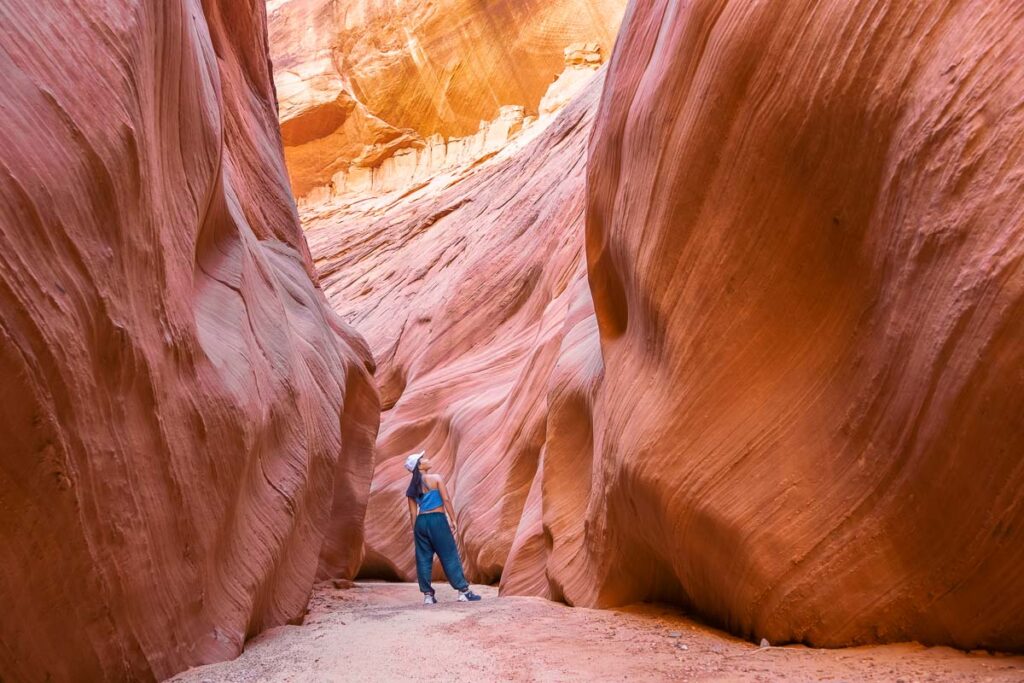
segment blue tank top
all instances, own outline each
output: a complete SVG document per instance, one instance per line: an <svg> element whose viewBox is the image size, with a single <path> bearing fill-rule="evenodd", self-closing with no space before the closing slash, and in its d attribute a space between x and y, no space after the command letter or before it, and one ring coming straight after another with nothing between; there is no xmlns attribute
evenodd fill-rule
<svg viewBox="0 0 1024 683"><path fill-rule="evenodd" d="M443 505L443 499L439 489L431 489L419 499L419 508L420 512L426 512L441 508Z"/></svg>

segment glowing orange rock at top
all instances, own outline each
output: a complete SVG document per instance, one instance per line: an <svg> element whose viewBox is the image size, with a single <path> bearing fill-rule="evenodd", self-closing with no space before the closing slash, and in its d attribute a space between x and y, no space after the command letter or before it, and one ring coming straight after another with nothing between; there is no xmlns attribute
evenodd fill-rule
<svg viewBox="0 0 1024 683"><path fill-rule="evenodd" d="M573 43L592 43L601 54L610 54L625 0L521 0L509 3L468 0L404 3L393 0L272 0L268 4L270 32L286 156L295 194L301 197L317 186L344 184L346 174L360 188L372 184L362 177L399 150L421 149L446 138L459 138L476 134L482 122L498 119L502 106L524 106L526 116L535 116L544 93L565 67L565 49Z"/></svg>

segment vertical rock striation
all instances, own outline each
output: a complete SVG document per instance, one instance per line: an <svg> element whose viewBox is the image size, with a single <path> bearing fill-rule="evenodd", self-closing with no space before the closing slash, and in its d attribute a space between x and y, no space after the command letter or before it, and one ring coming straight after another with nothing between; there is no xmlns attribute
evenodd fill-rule
<svg viewBox="0 0 1024 683"><path fill-rule="evenodd" d="M361 529L378 415L370 355L362 340L329 310L319 289L288 190L270 80L263 1L78 2L73 0L11 0L0 5L0 438L0 600L6 615L0 626L0 676L6 680L152 680L195 664L236 656L246 636L302 616L326 532L323 571L353 573L360 559Z"/></svg>
<svg viewBox="0 0 1024 683"><path fill-rule="evenodd" d="M612 59L589 150L586 249L605 370L592 414L595 427L591 493L566 502L564 514L584 517L578 558L546 565L552 579L573 603L605 605L658 597L680 600L736 634L829 646L909 638L964 647L1023 648L1024 644L1024 258L1024 108L1024 8L1015 3L859 1L769 3L642 0L631 3ZM567 499L545 488L544 511Z"/></svg>

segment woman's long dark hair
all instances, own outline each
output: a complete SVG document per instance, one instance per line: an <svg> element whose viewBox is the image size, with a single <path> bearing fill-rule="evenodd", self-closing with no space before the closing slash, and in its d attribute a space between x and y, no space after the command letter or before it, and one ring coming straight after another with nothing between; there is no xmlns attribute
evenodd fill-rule
<svg viewBox="0 0 1024 683"><path fill-rule="evenodd" d="M412 473L411 480L406 492L407 497L417 501L423 496L422 487L422 472L419 470L418 461L416 466Z"/></svg>

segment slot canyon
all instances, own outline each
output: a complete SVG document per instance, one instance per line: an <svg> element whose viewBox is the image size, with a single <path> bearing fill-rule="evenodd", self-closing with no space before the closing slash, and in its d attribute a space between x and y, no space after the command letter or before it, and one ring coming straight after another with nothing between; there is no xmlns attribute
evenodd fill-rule
<svg viewBox="0 0 1024 683"><path fill-rule="evenodd" d="M0 681L627 680L1023 680L1024 671L1024 6L1009 0L788 0L0 0L0 515ZM482 602L457 603L435 559L439 605L422 605L407 500L406 456L423 450L447 485L461 565Z"/></svg>

